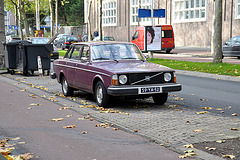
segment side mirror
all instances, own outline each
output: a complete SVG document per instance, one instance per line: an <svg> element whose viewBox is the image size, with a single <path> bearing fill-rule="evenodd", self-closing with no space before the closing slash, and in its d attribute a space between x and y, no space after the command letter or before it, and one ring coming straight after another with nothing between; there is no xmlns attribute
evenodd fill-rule
<svg viewBox="0 0 240 160"><path fill-rule="evenodd" d="M132 38L132 41L136 40L135 39L134 35Z"/></svg>

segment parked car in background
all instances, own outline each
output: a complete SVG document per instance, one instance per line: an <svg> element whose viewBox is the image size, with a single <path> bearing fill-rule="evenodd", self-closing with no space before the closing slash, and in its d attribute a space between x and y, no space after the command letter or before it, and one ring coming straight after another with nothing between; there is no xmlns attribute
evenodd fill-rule
<svg viewBox="0 0 240 160"><path fill-rule="evenodd" d="M6 43L17 40L21 40L21 38L19 36L15 35L10 35L6 36Z"/></svg>
<svg viewBox="0 0 240 160"><path fill-rule="evenodd" d="M47 43L50 39L46 37L28 37L27 40L31 42L33 43L31 44L47 44ZM55 50L51 53L51 59L58 59L59 57L59 53L57 47L53 45L53 49Z"/></svg>
<svg viewBox="0 0 240 160"><path fill-rule="evenodd" d="M68 96L72 95L74 90L82 90L93 94L99 106L107 106L111 97L113 96L133 98L147 98L152 96L155 103L158 104L164 104L167 100L168 96L168 92L179 91L181 90L181 85L176 82L175 71L167 67L153 63L149 63L137 46L135 44L126 42L79 42L71 45L70 49L66 53L63 59L54 60L53 67L54 72L51 75L52 78L57 78L57 80L62 86L63 95Z"/></svg>
<svg viewBox="0 0 240 160"><path fill-rule="evenodd" d="M88 40L88 35L84 35L82 38L83 43L84 42L87 42Z"/></svg>
<svg viewBox="0 0 240 160"><path fill-rule="evenodd" d="M237 37L234 37L230 39L226 42L223 44L222 48L223 54L223 58L226 57L238 57L236 58L240 59L240 36L235 36Z"/></svg>
<svg viewBox="0 0 240 160"><path fill-rule="evenodd" d="M67 50L72 43L81 42L80 38L77 36L73 36L69 35L71 36L67 35L69 36L63 36L58 39L57 44L56 43L57 48L61 48L61 50L65 50L63 49L67 48Z"/></svg>
<svg viewBox="0 0 240 160"><path fill-rule="evenodd" d="M103 36L103 41L115 41L115 39L111 36ZM100 41L100 37L98 37L100 36L96 37L92 40L95 41Z"/></svg>

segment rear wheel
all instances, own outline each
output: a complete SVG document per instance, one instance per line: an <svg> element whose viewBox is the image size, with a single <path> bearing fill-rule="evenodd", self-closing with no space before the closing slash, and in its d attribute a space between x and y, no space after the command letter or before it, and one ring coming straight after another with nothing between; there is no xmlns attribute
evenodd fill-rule
<svg viewBox="0 0 240 160"><path fill-rule="evenodd" d="M172 49L168 49L167 48L166 53L170 53Z"/></svg>
<svg viewBox="0 0 240 160"><path fill-rule="evenodd" d="M168 98L168 93L160 93L158 94L154 94L152 97L155 103L156 104L163 105L165 102L166 104L166 102Z"/></svg>
<svg viewBox="0 0 240 160"><path fill-rule="evenodd" d="M98 81L95 87L95 98L98 105L98 106L102 107L106 107L109 103L109 95L108 95L106 90L102 82L100 81Z"/></svg>
<svg viewBox="0 0 240 160"><path fill-rule="evenodd" d="M69 96L73 95L73 88L70 87L67 82L64 76L63 76L61 81L62 87L62 91L64 95L65 96Z"/></svg>

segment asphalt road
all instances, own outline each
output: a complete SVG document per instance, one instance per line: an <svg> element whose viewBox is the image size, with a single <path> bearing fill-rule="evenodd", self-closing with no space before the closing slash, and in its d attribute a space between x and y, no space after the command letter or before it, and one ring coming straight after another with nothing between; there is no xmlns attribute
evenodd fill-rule
<svg viewBox="0 0 240 160"><path fill-rule="evenodd" d="M227 116L232 116L233 112L234 113L240 114L239 97L240 99L240 87L239 82L220 80L209 78L205 78L193 76L182 75L178 74L177 77L178 83L182 84L183 88L181 92L173 93L184 99L183 101L174 102L185 106L186 106L190 108L195 108L202 109L202 107L210 107L213 108L207 111ZM218 111L217 108L221 108L222 110L218 109Z"/></svg>

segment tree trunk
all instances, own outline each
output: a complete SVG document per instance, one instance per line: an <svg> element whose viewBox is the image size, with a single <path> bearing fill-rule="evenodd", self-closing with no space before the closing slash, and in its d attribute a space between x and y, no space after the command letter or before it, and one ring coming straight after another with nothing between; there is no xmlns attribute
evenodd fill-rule
<svg viewBox="0 0 240 160"><path fill-rule="evenodd" d="M90 16L91 10L92 0L90 0L89 4L88 13L88 41L90 42L92 40L91 29L91 25Z"/></svg>
<svg viewBox="0 0 240 160"><path fill-rule="evenodd" d="M21 17L21 7L20 3L21 5L21 0L18 0L18 27L20 28L18 28L20 32L21 41L22 39L23 41L23 34L22 30Z"/></svg>
<svg viewBox="0 0 240 160"><path fill-rule="evenodd" d="M4 60L5 54L4 45L1 43L4 42L6 41L5 34L5 26L4 21L5 23L4 16L4 2L1 0L0 3L0 68L4 68L5 65Z"/></svg>
<svg viewBox="0 0 240 160"><path fill-rule="evenodd" d="M51 0L49 0L50 12L50 21L51 29L50 34L52 38L54 34L53 29L54 25L52 24L54 24L53 19L53 1Z"/></svg>
<svg viewBox="0 0 240 160"><path fill-rule="evenodd" d="M103 40L103 36L102 32L103 34L102 29L103 29L102 26L102 0L100 0L100 1L99 5L100 3L99 8L99 13L100 11L99 18L99 36L101 42Z"/></svg>
<svg viewBox="0 0 240 160"><path fill-rule="evenodd" d="M213 61L215 64L222 63L222 55L223 57L222 50L222 0L215 0L214 3L215 7L214 11L214 15L215 15L213 24L214 26L213 44Z"/></svg>
<svg viewBox="0 0 240 160"><path fill-rule="evenodd" d="M55 0L55 34L59 33L58 32L58 0Z"/></svg>
<svg viewBox="0 0 240 160"><path fill-rule="evenodd" d="M24 5L26 4L22 3L22 8L21 9L23 17L24 22L24 26L26 35L26 37L29 37L29 25L27 19L25 10Z"/></svg>

